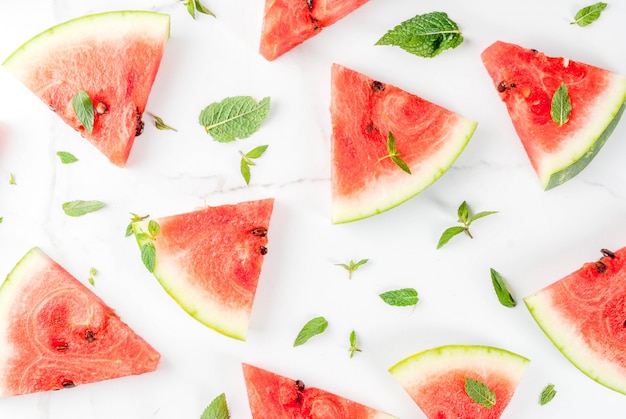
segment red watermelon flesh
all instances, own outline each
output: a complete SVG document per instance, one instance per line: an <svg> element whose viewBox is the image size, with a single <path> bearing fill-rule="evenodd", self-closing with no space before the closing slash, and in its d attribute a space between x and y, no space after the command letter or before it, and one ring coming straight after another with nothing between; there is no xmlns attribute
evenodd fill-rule
<svg viewBox="0 0 626 419"><path fill-rule="evenodd" d="M532 164L545 190L557 186L577 175L590 163L612 133L624 110L626 98L626 77L594 66L560 57L548 57L544 53L513 44L497 41L482 52L482 60L501 98L505 102L514 127ZM553 95L562 82L567 86L572 108L568 121L563 124L554 123L550 112Z"/></svg>
<svg viewBox="0 0 626 419"><path fill-rule="evenodd" d="M271 61L277 58L318 33L324 28L333 24L367 2L369 0L266 0L260 46L260 52L262 56Z"/></svg>
<svg viewBox="0 0 626 419"><path fill-rule="evenodd" d="M73 387L77 385L154 371L157 367L160 357L159 353L134 332L97 296L38 248L34 248L27 253L14 268L0 288L0 338L3 343L0 352L0 396L8 396Z"/></svg>
<svg viewBox="0 0 626 419"><path fill-rule="evenodd" d="M253 419L336 419L340 418L361 419L390 419L394 417L385 413L318 388L306 387L301 380L296 380L244 363L242 364L247 390L249 403Z"/></svg>
<svg viewBox="0 0 626 419"><path fill-rule="evenodd" d="M245 341L255 295L268 242L267 236L274 199L265 199L205 208L192 212L154 219L161 228L153 240L146 234L149 230L149 220L145 219L132 225L140 247L152 242L157 253L153 273L163 287L185 311L202 323L225 335Z"/></svg>
<svg viewBox="0 0 626 419"><path fill-rule="evenodd" d="M607 255L594 262L585 263L581 268L524 299L525 303L536 322L555 345L576 367L591 378L603 385L626 395L626 247L614 252L602 251Z"/></svg>
<svg viewBox="0 0 626 419"><path fill-rule="evenodd" d="M422 191L440 177L452 164L460 154L473 134L477 123L395 86L381 82L337 64L332 64L332 90L330 111L332 119L331 159L332 207L332 222L338 223L351 221L371 216L398 205ZM397 150L410 169L411 174L407 174L388 158L381 159L388 154L387 142L390 131L394 136Z"/></svg>
<svg viewBox="0 0 626 419"><path fill-rule="evenodd" d="M485 346L457 345L448 345L419 352L395 364L389 371L426 415L429 419L496 419L500 417L513 396L517 386L530 361L524 357L502 349ZM479 381L488 387L495 395L495 403L490 407L483 406L472 399L465 390L465 378Z"/></svg>
<svg viewBox="0 0 626 419"><path fill-rule="evenodd" d="M144 11L124 11L90 15L71 20L46 30L25 43L6 59L3 65L69 125L77 130L116 165L125 166L135 138L143 131L142 115L145 110L151 88L157 73L169 34L169 15ZM81 90L87 91L96 109L92 133L88 132L80 123L72 106L72 97Z"/></svg>

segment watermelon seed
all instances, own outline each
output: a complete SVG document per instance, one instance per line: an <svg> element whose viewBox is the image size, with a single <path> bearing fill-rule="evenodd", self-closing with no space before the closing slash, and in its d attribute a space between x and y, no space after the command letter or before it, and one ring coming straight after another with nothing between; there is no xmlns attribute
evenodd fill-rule
<svg viewBox="0 0 626 419"><path fill-rule="evenodd" d="M252 235L261 237L265 237L267 234L267 229L262 227L258 227L260 228L256 228L251 231Z"/></svg>
<svg viewBox="0 0 626 419"><path fill-rule="evenodd" d="M49 109L56 113L57 111L57 110L51 103L49 106Z"/></svg>
<svg viewBox="0 0 626 419"><path fill-rule="evenodd" d="M86 330L85 334L85 338L87 342L91 343L95 341L96 339L94 332L90 330Z"/></svg>
<svg viewBox="0 0 626 419"><path fill-rule="evenodd" d="M260 246L259 249L261 255L266 255L268 253L268 249L264 246Z"/></svg>
<svg viewBox="0 0 626 419"><path fill-rule="evenodd" d="M305 385L302 380L297 379L295 382L296 389L300 392L301 392L305 389Z"/></svg>
<svg viewBox="0 0 626 419"><path fill-rule="evenodd" d="M106 105L102 101L98 101L95 107L95 111L100 115L105 114L108 109Z"/></svg>
<svg viewBox="0 0 626 419"><path fill-rule="evenodd" d="M626 319L623 324L623 327L626 327Z"/></svg>
<svg viewBox="0 0 626 419"><path fill-rule="evenodd" d="M597 270L599 273L603 273L605 272L607 268L605 264L603 263L604 262L598 261L594 263Z"/></svg>
<svg viewBox="0 0 626 419"><path fill-rule="evenodd" d="M75 383L73 381L69 380L66 380L62 382L63 389L64 388L70 388L75 387Z"/></svg>
<svg viewBox="0 0 626 419"><path fill-rule="evenodd" d="M140 112L138 108L137 107L136 114L136 123L137 121L136 131L135 135L136 137L141 135L143 131L144 127L144 123L142 119L142 113Z"/></svg>
<svg viewBox="0 0 626 419"><path fill-rule="evenodd" d="M376 93L378 93L384 91L385 87L384 84L378 81L373 81L371 85L371 89Z"/></svg>
<svg viewBox="0 0 626 419"><path fill-rule="evenodd" d="M56 348L57 351L64 351L68 349L68 345L66 344L60 344L62 345L57 345Z"/></svg>
<svg viewBox="0 0 626 419"><path fill-rule="evenodd" d="M308 9L311 10L313 9L313 0L307 0Z"/></svg>
<svg viewBox="0 0 626 419"><path fill-rule="evenodd" d="M509 90L516 87L516 83L512 83L508 85L507 84L505 81L501 81L498 85L497 87L497 91L500 93L504 92L505 90Z"/></svg>
<svg viewBox="0 0 626 419"><path fill-rule="evenodd" d="M605 256L612 258L612 259L615 258L615 254L611 251L603 248L602 250L601 248L601 253Z"/></svg>

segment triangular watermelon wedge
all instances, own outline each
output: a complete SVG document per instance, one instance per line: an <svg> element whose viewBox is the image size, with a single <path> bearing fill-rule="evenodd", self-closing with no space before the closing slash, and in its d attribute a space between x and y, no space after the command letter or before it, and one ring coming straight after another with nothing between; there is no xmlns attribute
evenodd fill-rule
<svg viewBox="0 0 626 419"><path fill-rule="evenodd" d="M626 247L614 252L602 249L603 256L598 261L585 263L581 268L524 299L525 303L536 322L564 356L582 372L599 383L618 392L626 395Z"/></svg>
<svg viewBox="0 0 626 419"><path fill-rule="evenodd" d="M169 295L186 311L198 321L223 334L241 340L245 340L264 257L267 252L268 232L274 200L270 198L261 200L242 202L237 204L208 207L194 211L151 220L147 218L133 223L132 227L142 254L144 263L152 272Z"/></svg>
<svg viewBox="0 0 626 419"><path fill-rule="evenodd" d="M323 28L333 24L367 2L369 0L266 0L263 21L260 48L261 55L271 61L277 58L320 32Z"/></svg>
<svg viewBox="0 0 626 419"><path fill-rule="evenodd" d="M419 352L399 362L390 368L390 373L402 386L427 417L433 419L445 418L498 419L508 405L530 361L526 358L512 352L493 347L473 345L447 345ZM478 386L485 385L489 391L478 392L479 397L465 386L468 381Z"/></svg>
<svg viewBox="0 0 626 419"><path fill-rule="evenodd" d="M0 354L0 396L10 396L73 387L77 385L154 371L157 367L160 357L159 353L134 332L96 295L38 248L33 248L17 264L0 288L0 339L2 343Z"/></svg>
<svg viewBox="0 0 626 419"><path fill-rule="evenodd" d="M312 419L316 418L341 419L392 419L395 417L388 414L321 389L313 387L308 387L300 380L295 380L243 362L242 367L248 395L248 399L253 419L290 418Z"/></svg>
<svg viewBox="0 0 626 419"><path fill-rule="evenodd" d="M330 112L332 119L331 159L332 207L332 223L348 222L371 216L396 206L416 195L437 180L453 163L463 150L473 134L477 123L435 104L390 84L386 84L338 64L333 64L331 73L332 87ZM410 170L409 175L388 157L388 145L390 132L395 139L395 148Z"/></svg>
<svg viewBox="0 0 626 419"><path fill-rule="evenodd" d="M77 130L116 165L125 166L135 138L141 134L144 125L142 117L169 35L169 15L145 11L122 11L90 15L74 19L48 29L26 42L4 61L3 65L69 125ZM72 105L72 98L81 90L87 93L94 109L93 127L91 133L82 125Z"/></svg>
<svg viewBox="0 0 626 419"><path fill-rule="evenodd" d="M496 41L481 53L482 60L501 98L505 102L514 127L542 185L546 190L562 184L582 171L593 159L612 133L626 106L626 77L594 66L560 57L549 57L539 51L500 41ZM571 112L565 123L555 122L551 116L552 98L562 82L566 85L571 104Z"/></svg>

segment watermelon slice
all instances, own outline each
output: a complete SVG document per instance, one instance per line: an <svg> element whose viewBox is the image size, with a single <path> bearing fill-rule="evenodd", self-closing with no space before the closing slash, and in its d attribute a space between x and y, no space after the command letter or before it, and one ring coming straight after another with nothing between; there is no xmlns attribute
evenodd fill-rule
<svg viewBox="0 0 626 419"><path fill-rule="evenodd" d="M150 251L145 249L154 249L155 256L152 272L166 291L181 307L197 320L223 334L241 340L245 339L268 240L267 236L274 199L264 199L214 207L208 207L195 211L152 220L146 219L133 223L133 229L144 258ZM154 221L158 227L158 233L154 233Z"/></svg>
<svg viewBox="0 0 626 419"><path fill-rule="evenodd" d="M277 58L318 33L324 28L333 24L367 2L369 0L266 0L265 5L260 46L260 52L262 56L271 61Z"/></svg>
<svg viewBox="0 0 626 419"><path fill-rule="evenodd" d="M624 110L626 98L626 77L597 67L564 58L549 57L537 50L524 48L517 45L498 41L485 49L481 56L484 64L509 112L513 125L538 176L542 185L546 190L562 184L582 171L593 159L612 133ZM562 124L555 123L551 116L552 97L562 82L566 85L571 102L571 113L568 121Z"/></svg>
<svg viewBox="0 0 626 419"><path fill-rule="evenodd" d="M25 43L4 61L3 65L68 124L77 130L116 165L125 166L135 138L143 131L142 117L169 35L169 15L144 11L122 11L90 15L71 20L46 30ZM81 90L85 91L91 99L95 111L93 127L91 133L83 127L72 106L72 97Z"/></svg>
<svg viewBox="0 0 626 419"><path fill-rule="evenodd" d="M484 419L499 418L510 401L521 378L529 362L527 358L499 348L484 346L449 345L426 350L413 355L401 361L389 369L390 373L403 387L428 418L439 419L443 418ZM489 407L482 405L471 398L465 387L466 379L475 380L487 386L495 396L495 402Z"/></svg>
<svg viewBox="0 0 626 419"><path fill-rule="evenodd" d="M555 345L577 368L594 380L605 386L626 395L626 247L613 253L603 249L604 255L600 260L583 264L581 268L524 299L525 303L536 322Z"/></svg>
<svg viewBox="0 0 626 419"><path fill-rule="evenodd" d="M318 388L306 387L302 381L285 377L249 364L242 363L243 371L246 384L248 397L253 419L283 418L320 419L325 418L332 419L339 418L362 419L389 419L394 417L385 413Z"/></svg>
<svg viewBox="0 0 626 419"><path fill-rule="evenodd" d="M396 206L419 193L440 177L452 164L463 150L473 134L477 123L392 85L380 82L338 64L333 64L331 105L332 129L331 147L332 219L333 223L349 222L371 216ZM401 159L407 164L411 174L406 173L387 156L389 132L395 137L395 145Z"/></svg>
<svg viewBox="0 0 626 419"><path fill-rule="evenodd" d="M33 248L16 265L0 288L0 339L3 343L0 352L0 396L10 396L73 387L77 385L154 371L157 367L160 357L159 353L121 321L114 311L75 278L38 248Z"/></svg>

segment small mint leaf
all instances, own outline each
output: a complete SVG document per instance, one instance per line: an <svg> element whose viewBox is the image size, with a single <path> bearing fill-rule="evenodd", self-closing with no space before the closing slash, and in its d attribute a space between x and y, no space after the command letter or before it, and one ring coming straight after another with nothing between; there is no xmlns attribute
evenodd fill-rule
<svg viewBox="0 0 626 419"><path fill-rule="evenodd" d="M497 271L490 267L490 272L492 280L492 284L496 293L497 297L499 301L503 306L511 308L516 306L516 303L513 297L507 288L502 277Z"/></svg>
<svg viewBox="0 0 626 419"><path fill-rule="evenodd" d="M581 27L586 26L598 20L601 14L607 7L607 3L602 2L598 2L589 6L584 7L579 10L576 14L574 20L569 24L575 24Z"/></svg>
<svg viewBox="0 0 626 419"><path fill-rule="evenodd" d="M86 200L76 200L63 203L62 208L67 215L75 217L81 216L86 214L92 212L96 211L104 207L104 203L100 201L94 200L84 201Z"/></svg>
<svg viewBox="0 0 626 419"><path fill-rule="evenodd" d="M443 246L453 237L465 231L465 228L461 226L454 226L446 229L442 234L437 245L437 249L441 248Z"/></svg>
<svg viewBox="0 0 626 419"><path fill-rule="evenodd" d="M553 121L554 122L559 125L562 125L568 122L569 118L572 108L567 86L562 82L557 89L552 97L550 114Z"/></svg>
<svg viewBox="0 0 626 419"><path fill-rule="evenodd" d="M418 293L415 289L411 288L405 288L401 289L389 291L379 294L379 297L387 304L393 306L413 306L417 304L418 300Z"/></svg>
<svg viewBox="0 0 626 419"><path fill-rule="evenodd" d="M87 132L92 133L94 124L95 113L92 101L87 92L83 90L82 89L72 97L72 106L77 118L81 124Z"/></svg>
<svg viewBox="0 0 626 419"><path fill-rule="evenodd" d="M200 419L229 419L230 417L225 394L223 393L218 395L203 412Z"/></svg>
<svg viewBox="0 0 626 419"><path fill-rule="evenodd" d="M62 164L68 164L73 163L78 161L78 159L72 154L68 152L63 151L59 151L55 154L60 158Z"/></svg>
<svg viewBox="0 0 626 419"><path fill-rule="evenodd" d="M540 400L539 402L542 406L550 402L555 397L556 393L556 392L554 384L548 384L542 391L540 396Z"/></svg>
<svg viewBox="0 0 626 419"><path fill-rule="evenodd" d="M305 343L314 336L322 333L327 329L328 323L325 318L320 316L312 319L307 322L302 328L298 334L295 340L293 345L294 347L299 346Z"/></svg>
<svg viewBox="0 0 626 419"><path fill-rule="evenodd" d="M496 403L496 394L486 385L480 381L469 378L466 377L464 386L466 394L475 402L487 408L492 408Z"/></svg>

